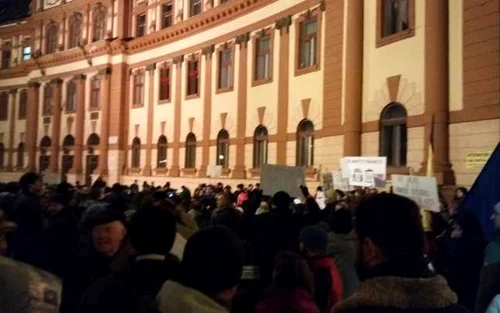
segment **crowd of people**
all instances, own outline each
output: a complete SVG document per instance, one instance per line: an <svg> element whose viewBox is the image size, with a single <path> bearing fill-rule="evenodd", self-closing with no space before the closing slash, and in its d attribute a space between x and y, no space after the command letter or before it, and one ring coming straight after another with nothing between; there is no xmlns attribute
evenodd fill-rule
<svg viewBox="0 0 500 313"><path fill-rule="evenodd" d="M167 184L158 187L144 182L141 189L137 182L128 187L116 183L110 187L100 178L91 186L71 185L65 182L55 186L43 185L43 178L35 173L25 173L19 181L0 185L0 261L9 259L41 269L61 279L62 291L59 299L45 295L43 300L55 302L61 313L229 313L328 313L401 312L455 312L500 313L500 203L495 206L492 221L495 227L495 237L488 244L473 213L458 209L468 190L460 187L450 204L443 197L441 214L423 211L410 199L374 189L360 189L349 192L337 190L324 193L320 186L314 195L305 186L301 186L303 197L295 199L282 190L273 195L265 195L258 184L246 186L202 185L192 191L183 186L178 191ZM23 303L8 296L9 282L0 263L0 312L21 313Z"/></svg>

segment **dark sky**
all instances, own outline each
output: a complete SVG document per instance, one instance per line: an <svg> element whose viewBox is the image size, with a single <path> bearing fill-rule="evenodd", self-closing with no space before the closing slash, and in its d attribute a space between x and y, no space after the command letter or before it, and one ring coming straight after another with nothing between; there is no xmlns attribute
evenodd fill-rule
<svg viewBox="0 0 500 313"><path fill-rule="evenodd" d="M28 15L30 0L0 0L0 23L4 23L10 21L19 19Z"/></svg>

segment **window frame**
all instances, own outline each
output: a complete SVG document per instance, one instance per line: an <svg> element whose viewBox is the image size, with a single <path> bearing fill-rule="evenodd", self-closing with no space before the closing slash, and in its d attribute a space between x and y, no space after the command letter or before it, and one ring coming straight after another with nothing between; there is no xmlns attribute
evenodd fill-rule
<svg viewBox="0 0 500 313"><path fill-rule="evenodd" d="M322 12L317 8L303 14L296 19L295 28L295 37L296 42L295 47L295 76L299 76L320 70L321 66L321 51L322 47L321 43L322 35ZM302 45L304 41L302 34L303 26L310 22L316 22L316 31L314 35L316 39L315 58L315 64L303 67L301 67L301 57ZM312 38L312 35L307 36Z"/></svg>
<svg viewBox="0 0 500 313"><path fill-rule="evenodd" d="M235 47L234 43L226 43L218 47L217 52L217 79L216 94L232 91L234 90L234 85L235 63ZM221 86L222 72L223 69L227 69L229 78L228 79L228 86ZM230 53L231 59L228 63L228 61L223 62L222 59L224 53Z"/></svg>
<svg viewBox="0 0 500 313"><path fill-rule="evenodd" d="M397 32L393 34L384 36L383 34L384 22L385 17L384 14L384 6L387 0L377 0L376 19L376 49L392 43L409 38L414 36L415 32L415 0L408 0L408 29Z"/></svg>
<svg viewBox="0 0 500 313"><path fill-rule="evenodd" d="M18 116L18 120L25 120L27 117L27 109L28 97L28 93L26 89L22 89L19 95L19 101Z"/></svg>
<svg viewBox="0 0 500 313"><path fill-rule="evenodd" d="M45 33L45 54L52 54L57 52L58 51L59 31L59 25L55 22L51 22L46 26Z"/></svg>
<svg viewBox="0 0 500 313"><path fill-rule="evenodd" d="M161 4L161 29L166 29L164 28L172 27L174 24L174 11L175 13L174 5L174 1L169 1ZM171 8L170 14L167 14L165 8L166 10L167 6L170 6ZM165 21L169 18L167 17L170 17L170 25L166 25Z"/></svg>
<svg viewBox="0 0 500 313"><path fill-rule="evenodd" d="M297 126L296 139L296 166L302 166L308 168L312 168L314 165L314 153L315 129L314 124L311 120L307 119L303 119ZM303 139L308 139L306 143L309 145L305 147L307 155L301 155L304 151L303 143ZM308 124L312 126L312 130L307 128Z"/></svg>
<svg viewBox="0 0 500 313"><path fill-rule="evenodd" d="M398 102L391 102L383 109L380 115L379 130L379 156L385 156L387 159L387 166L395 168L406 168L408 161L408 112L404 106ZM390 126L391 135L392 137L396 131L396 127L400 127L399 133L401 141L395 144L396 140L393 136L389 144L386 139L386 136ZM388 118L384 116L391 113L389 111L396 109L394 108L403 109L404 117ZM386 155L386 152L390 152L391 155ZM399 159L394 157L399 154ZM403 126L404 132L400 131Z"/></svg>
<svg viewBox="0 0 500 313"><path fill-rule="evenodd" d="M269 83L273 81L274 68L273 64L274 54L274 31L271 29L264 29L254 34L252 41L252 87L253 87ZM267 38L269 41L269 46L267 54L269 55L268 66L268 77L261 79L257 77L259 62L259 58L262 54L259 53L259 43L262 38Z"/></svg>
<svg viewBox="0 0 500 313"><path fill-rule="evenodd" d="M192 99L200 97L201 77L201 60L199 56L200 55L196 55L187 60L186 65L186 100ZM191 72L190 68L190 64L194 62L197 62L196 78L197 82L196 87L197 88L196 93L190 93L189 89L190 87Z"/></svg>
<svg viewBox="0 0 500 313"><path fill-rule="evenodd" d="M135 37L138 38L142 37L147 35L147 15L145 11L144 13L140 13L135 16ZM140 18L144 18L144 23L139 24L139 19L142 19Z"/></svg>
<svg viewBox="0 0 500 313"><path fill-rule="evenodd" d="M23 49L22 52L22 59L23 57L22 61L26 61L31 59L31 47L32 49L31 45L24 45L22 49ZM26 49L29 48L29 53L26 53ZM28 57L29 58L25 58L26 54Z"/></svg>
<svg viewBox="0 0 500 313"><path fill-rule="evenodd" d="M230 136L229 132L225 129L221 129L218 134L217 136L216 143L216 165L221 165L224 169L228 169L229 167L230 145ZM221 155L225 156L223 157L225 158L220 158Z"/></svg>
<svg viewBox="0 0 500 313"><path fill-rule="evenodd" d="M107 8L103 5L99 3L94 9L92 15L92 42L95 42L106 39L107 25Z"/></svg>
<svg viewBox="0 0 500 313"><path fill-rule="evenodd" d="M101 95L101 80L99 76L98 78L98 75L93 76L89 81L90 85L90 94L89 111L99 111L100 109ZM96 86L93 84L97 82Z"/></svg>
<svg viewBox="0 0 500 313"><path fill-rule="evenodd" d="M67 43L68 47L66 48L70 49L74 48L79 47L82 33L83 15L80 13L74 13L70 18L68 24L68 41Z"/></svg>
<svg viewBox="0 0 500 313"><path fill-rule="evenodd" d="M257 126L254 132L253 141L253 169L258 169L263 165L268 163L268 154L269 138L269 134L268 130L265 126L261 124L261 125ZM265 133L263 136L259 131L264 131ZM264 145L263 149L259 149L260 145ZM261 156L259 152L263 152Z"/></svg>
<svg viewBox="0 0 500 313"><path fill-rule="evenodd" d="M77 88L76 84L73 80L69 80L67 84L66 85L66 99L65 112L68 113L74 113L76 112L77 98Z"/></svg>
<svg viewBox="0 0 500 313"><path fill-rule="evenodd" d="M0 69L7 69L11 67L12 57L12 50L9 48L6 48L2 49L1 61L1 65Z"/></svg>
<svg viewBox="0 0 500 313"><path fill-rule="evenodd" d="M139 107L143 107L144 105L145 91L145 73L142 71L137 71L137 72L133 74L133 90L132 107L134 108Z"/></svg>
<svg viewBox="0 0 500 313"><path fill-rule="evenodd" d="M203 11L203 1L201 0L190 0L189 3L189 17L193 17L202 13ZM195 13L194 12L195 7L196 7L199 6L199 12Z"/></svg>
<svg viewBox="0 0 500 313"><path fill-rule="evenodd" d="M158 77L158 87L159 85L158 92L158 102L161 104L168 103L171 101L172 95L172 67L170 63L160 67ZM163 92L164 92L164 88L168 88L166 92L168 96L166 98L162 98ZM167 70L169 75L165 77L161 75ZM168 81L162 81L163 78L168 78Z"/></svg>
<svg viewBox="0 0 500 313"><path fill-rule="evenodd" d="M162 162L160 161L167 160L168 154L168 140L166 136L165 135L161 135L158 139L157 144L157 168L166 169L167 167L167 162Z"/></svg>
<svg viewBox="0 0 500 313"><path fill-rule="evenodd" d="M135 137L132 141L131 148L131 168L132 168L136 169L141 168L141 141L139 137Z"/></svg>
<svg viewBox="0 0 500 313"><path fill-rule="evenodd" d="M185 168L190 169L195 169L196 167L196 158L197 140L196 136L194 133L190 132L186 137L185 146ZM192 139L194 140L189 140Z"/></svg>
<svg viewBox="0 0 500 313"><path fill-rule="evenodd" d="M9 92L5 91L0 93L0 119L1 121L5 121L8 120L9 102L10 101Z"/></svg>
<svg viewBox="0 0 500 313"><path fill-rule="evenodd" d="M52 100L53 92L52 87L49 82L44 86L43 93L43 99L42 112L42 116L51 116L52 114Z"/></svg>

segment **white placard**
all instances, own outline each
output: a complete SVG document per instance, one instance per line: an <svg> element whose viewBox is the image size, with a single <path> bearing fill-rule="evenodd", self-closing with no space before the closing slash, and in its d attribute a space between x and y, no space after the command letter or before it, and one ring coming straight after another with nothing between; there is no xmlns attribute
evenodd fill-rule
<svg viewBox="0 0 500 313"><path fill-rule="evenodd" d="M300 185L305 185L305 167L294 167L275 165L266 165L261 165L261 173L260 177L261 185L265 195L273 195L279 191L286 191L291 197L302 198L303 196L300 189Z"/></svg>
<svg viewBox="0 0 500 313"><path fill-rule="evenodd" d="M324 193L327 194L331 191L335 190L334 189L333 173L331 172L327 172L322 174L323 183L322 185Z"/></svg>
<svg viewBox="0 0 500 313"><path fill-rule="evenodd" d="M117 144L118 142L118 136L110 136L108 139L108 144Z"/></svg>
<svg viewBox="0 0 500 313"><path fill-rule="evenodd" d="M349 178L347 178L343 177L342 172L338 171L337 172L333 172L333 184L335 189L338 189L342 191L350 191L351 189L349 185Z"/></svg>
<svg viewBox="0 0 500 313"><path fill-rule="evenodd" d="M43 9L46 10L52 8L61 4L62 0L45 0L44 3Z"/></svg>
<svg viewBox="0 0 500 313"><path fill-rule="evenodd" d="M394 194L396 194L407 197L415 201L420 207L422 209L435 212L440 212L440 203L438 195L438 187L436 177L413 176L401 175L392 175L392 185Z"/></svg>
<svg viewBox="0 0 500 313"><path fill-rule="evenodd" d="M349 182L350 186L367 187L384 186L386 177L386 165L387 161L386 157L346 157L341 160L343 177L349 177Z"/></svg>
<svg viewBox="0 0 500 313"><path fill-rule="evenodd" d="M222 166L220 165L208 165L207 168L207 176L210 177L221 177L222 175Z"/></svg>

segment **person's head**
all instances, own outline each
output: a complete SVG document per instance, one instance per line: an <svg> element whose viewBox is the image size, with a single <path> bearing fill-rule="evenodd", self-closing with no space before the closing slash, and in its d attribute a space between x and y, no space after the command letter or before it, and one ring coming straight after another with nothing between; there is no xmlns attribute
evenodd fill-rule
<svg viewBox="0 0 500 313"><path fill-rule="evenodd" d="M260 183L256 183L255 186L256 189L260 190Z"/></svg>
<svg viewBox="0 0 500 313"><path fill-rule="evenodd" d="M121 193L123 189L122 190L122 186L118 183L114 183L116 184L113 184L112 188L112 192L115 193Z"/></svg>
<svg viewBox="0 0 500 313"><path fill-rule="evenodd" d="M380 264L390 261L397 263L410 263L416 260L420 260L424 254L424 233L421 221L420 209L416 203L409 199L398 195L390 194L379 194L363 199L360 203L356 213L356 230L359 237L360 247L359 255L361 264L368 268L372 268Z"/></svg>
<svg viewBox="0 0 500 313"><path fill-rule="evenodd" d="M275 193L272 199L272 203L273 205L276 209L285 211L290 209L290 205L292 201L292 199L289 194L283 191L278 191L280 192Z"/></svg>
<svg viewBox="0 0 500 313"><path fill-rule="evenodd" d="M492 222L493 220L493 225L495 229L500 229L500 202L498 202L494 207L493 213L491 217Z"/></svg>
<svg viewBox="0 0 500 313"><path fill-rule="evenodd" d="M17 225L15 223L8 221L5 217L4 213L0 209L0 256L5 256L8 250L8 244L6 236L6 234L14 231L17 229Z"/></svg>
<svg viewBox="0 0 500 313"><path fill-rule="evenodd" d="M238 184L237 187L238 191L242 191L244 189L244 185L242 184Z"/></svg>
<svg viewBox="0 0 500 313"><path fill-rule="evenodd" d="M154 254L167 255L170 251L173 245L176 233L176 222L173 214L169 211L154 206L140 209L132 216L129 224L128 231L129 239L132 246L138 254Z"/></svg>
<svg viewBox="0 0 500 313"><path fill-rule="evenodd" d="M322 227L314 225L315 226L308 226L303 228L300 232L299 238L300 242L300 250L308 256L313 256L322 255L326 254L328 243L328 235L326 230Z"/></svg>
<svg viewBox="0 0 500 313"><path fill-rule="evenodd" d="M68 203L68 197L64 195L55 193L57 194L52 195L49 201L47 209L50 213L56 213L62 210Z"/></svg>
<svg viewBox="0 0 500 313"><path fill-rule="evenodd" d="M37 193L41 190L43 185L42 182L42 177L39 175L33 172L28 172L21 176L19 183L21 188L26 192Z"/></svg>
<svg viewBox="0 0 500 313"><path fill-rule="evenodd" d="M459 187L458 189L457 187L455 198L460 199L464 198L467 195L468 191L465 187Z"/></svg>
<svg viewBox="0 0 500 313"><path fill-rule="evenodd" d="M253 184L249 184L248 186L248 190L250 191L254 189L254 188Z"/></svg>
<svg viewBox="0 0 500 313"><path fill-rule="evenodd" d="M230 195L226 192L221 192L223 193L218 194L216 200L217 204L217 208L224 208L228 207L231 203L231 199Z"/></svg>
<svg viewBox="0 0 500 313"><path fill-rule="evenodd" d="M99 253L105 257L110 258L116 254L121 247L127 232L125 225L126 218L122 212L113 209L109 209L102 212L93 220L92 231L92 239L94 247Z"/></svg>
<svg viewBox="0 0 500 313"><path fill-rule="evenodd" d="M322 192L323 190L322 186L318 186L317 189L318 192Z"/></svg>
<svg viewBox="0 0 500 313"><path fill-rule="evenodd" d="M228 229L222 226L204 228L190 237L185 247L181 267L181 271L182 283L203 293L222 300L227 301L231 300L234 296L236 287L240 280L244 261L244 251L242 243L238 236Z"/></svg>
<svg viewBox="0 0 500 313"><path fill-rule="evenodd" d="M333 212L331 221L330 225L332 232L339 234L347 235L348 234L352 231L352 220L353 220L351 211L347 209L342 208L337 210Z"/></svg>
<svg viewBox="0 0 500 313"><path fill-rule="evenodd" d="M273 282L273 288L277 290L282 289L302 288L308 291L312 295L314 291L312 274L306 261L294 252L281 251L277 254L274 261Z"/></svg>

